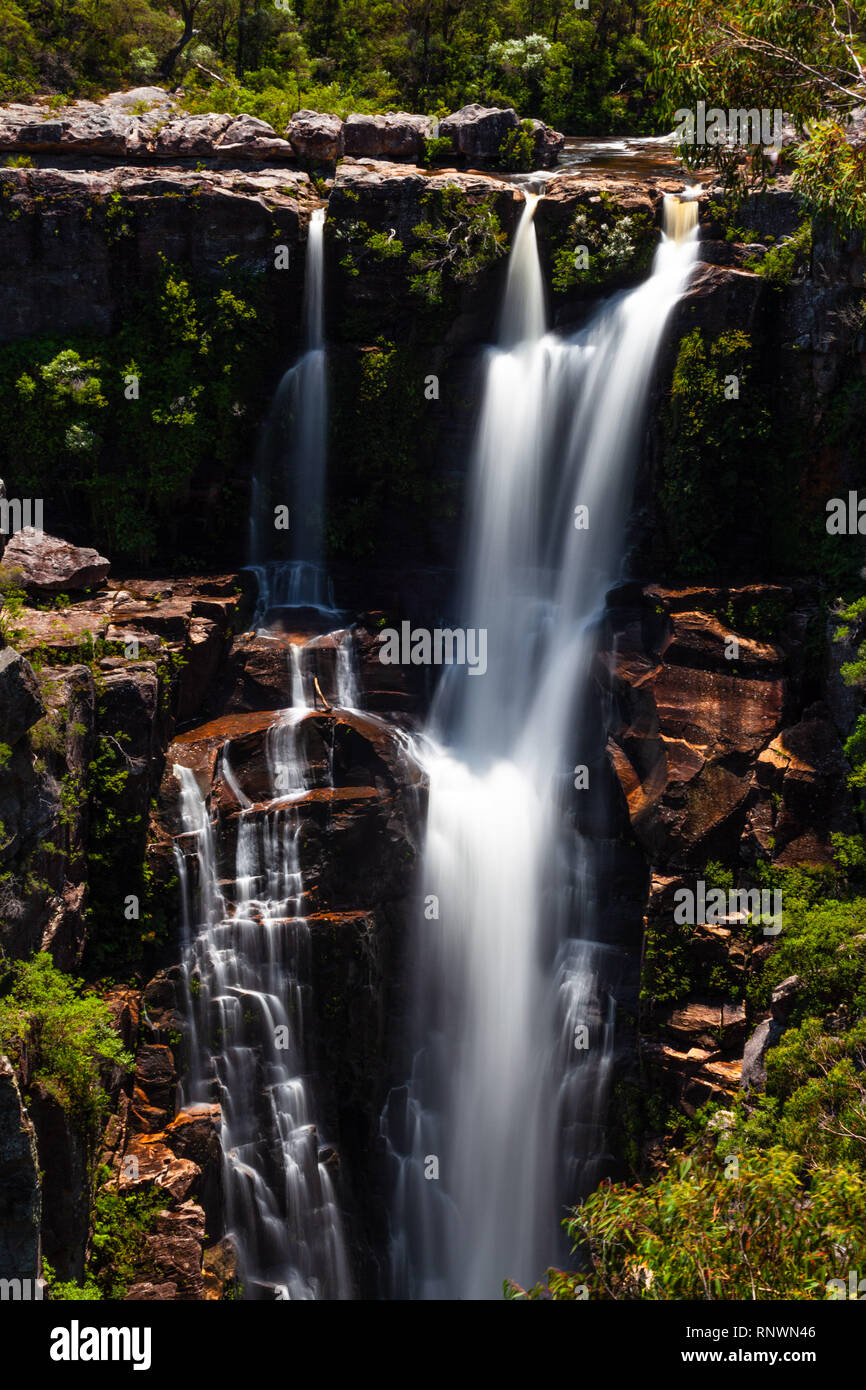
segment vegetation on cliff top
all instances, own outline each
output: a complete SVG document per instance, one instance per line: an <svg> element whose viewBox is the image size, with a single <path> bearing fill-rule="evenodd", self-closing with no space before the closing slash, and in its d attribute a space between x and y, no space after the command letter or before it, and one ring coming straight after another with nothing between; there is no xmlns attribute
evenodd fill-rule
<svg viewBox="0 0 866 1390"><path fill-rule="evenodd" d="M337 112L405 109L444 113L471 101L510 106L570 131L602 133L646 128L652 120L652 95L644 89L651 57L641 34L641 8L621 0L597 0L581 11L568 0L508 0L493 9L482 0L410 0L399 8L376 0L297 0L277 6L238 0L136 0L129 6L95 6L85 1L2 0L0 7L0 100L38 92L91 95L120 86L182 80L192 110L245 110L280 126L300 107Z"/></svg>

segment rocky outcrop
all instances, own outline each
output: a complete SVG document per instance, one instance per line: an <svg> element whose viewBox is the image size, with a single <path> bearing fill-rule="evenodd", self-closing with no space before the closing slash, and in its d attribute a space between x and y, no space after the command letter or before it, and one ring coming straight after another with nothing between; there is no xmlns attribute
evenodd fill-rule
<svg viewBox="0 0 866 1390"><path fill-rule="evenodd" d="M334 166L342 156L416 160L424 156L426 140L434 133L434 124L427 115L398 112L379 114L352 113L345 121L334 115L305 109L295 112L281 137L269 124L257 117L224 113L187 114L172 95L160 88L146 87L110 94L98 101L80 100L55 110L43 100L0 107L0 152L69 159L97 158L113 162L179 162L205 159L220 164L270 163L274 165L296 163L310 167ZM499 110L470 105L449 116L440 126L441 136L451 136L456 154L471 161L496 162L503 137L520 123L514 109ZM537 167L553 167L565 139L540 121L532 120Z"/></svg>
<svg viewBox="0 0 866 1390"><path fill-rule="evenodd" d="M343 153L343 122L335 116L304 109L296 112L287 126L285 134L297 159L304 164L335 164Z"/></svg>
<svg viewBox="0 0 866 1390"><path fill-rule="evenodd" d="M40 694L38 681L28 661L11 647L5 647L0 652L0 741L12 747L43 717L45 711Z"/></svg>
<svg viewBox="0 0 866 1390"><path fill-rule="evenodd" d="M538 169L551 169L556 167L565 144L565 136L561 133L554 130L538 119L532 119L531 123L534 131L534 150L533 159L534 167Z"/></svg>
<svg viewBox="0 0 866 1390"><path fill-rule="evenodd" d="M456 152L470 160L485 163L495 161L502 143L507 135L519 127L519 119L514 109L486 108L477 103L471 103L448 116L439 123L439 134L441 138L450 138Z"/></svg>
<svg viewBox="0 0 866 1390"><path fill-rule="evenodd" d="M601 677L612 692L616 714L608 750L627 800L630 819L638 839L657 860L697 864L737 849L750 803L761 796L756 760L782 727L786 692L783 650L775 644L757 642L696 605L709 599L722 611L723 596L649 589L636 609L611 613L618 635L601 660ZM735 595L740 605L749 599L742 590Z"/></svg>
<svg viewBox="0 0 866 1390"><path fill-rule="evenodd" d="M424 156L426 139L432 134L432 123L429 117L398 112L379 115L350 114L344 123L342 133L343 152L350 157L419 162Z"/></svg>
<svg viewBox="0 0 866 1390"><path fill-rule="evenodd" d="M796 997L802 990L802 981L796 976L790 976L781 982L773 991L771 998L771 1016L759 1023L746 1044L743 1056L740 1083L744 1090L761 1090L766 1082L766 1053L778 1043L786 1027L791 1007Z"/></svg>
<svg viewBox="0 0 866 1390"><path fill-rule="evenodd" d="M288 169L256 169L237 171L120 167L101 170L0 168L0 285L4 301L2 339L71 334L87 328L103 335L116 330L122 310L132 298L157 282L165 260L204 281L223 280L225 258L235 255L250 274L280 276L280 314L291 320L299 315L303 264L296 254L315 195L306 173ZM288 247L289 269L275 272L274 245Z"/></svg>
<svg viewBox="0 0 866 1390"><path fill-rule="evenodd" d="M85 1254L89 1231L89 1181L88 1154L71 1114L46 1085L31 1078L28 1089L28 1112L34 1125L40 1157L42 1197L41 1234L43 1256L51 1265L60 1280L79 1280L83 1277Z"/></svg>
<svg viewBox="0 0 866 1390"><path fill-rule="evenodd" d="M179 110L174 99L161 88L141 88L109 94L99 101L77 101L55 112L43 103L14 103L0 109L0 151L82 158L95 156L120 162L141 159L172 161L204 157L235 162L254 160L278 163L293 159L293 148L265 122L252 116L209 113L193 116Z"/></svg>
<svg viewBox="0 0 866 1390"><path fill-rule="evenodd" d="M35 1280L41 1272L40 1240L41 1196L38 1154L34 1127L24 1106L13 1067L7 1058L0 1053L0 1279L20 1279Z"/></svg>
<svg viewBox="0 0 866 1390"><path fill-rule="evenodd" d="M834 832L853 833L855 826L839 734L824 704L803 705L806 638L823 621L815 597L806 587L750 586L737 588L628 586L611 594L607 633L595 671L607 699L608 754L633 831L650 864L652 876L644 923L640 1052L666 1090L689 1115L709 1100L723 1103L738 1090L763 1086L765 1052L779 1040L799 980L788 979L774 991L771 1018L756 1017L742 1002L772 949L774 934L756 937L750 923L751 899L725 897L728 906L719 913L700 909L712 887L712 862L729 866L733 890L754 888L758 861L787 866L830 862ZM773 613L774 640L768 641L753 633L762 613Z"/></svg>
<svg viewBox="0 0 866 1390"><path fill-rule="evenodd" d="M74 546L63 540L28 525L18 531L7 544L3 556L3 563L6 571L18 577L22 586L31 594L46 595L73 592L99 587L107 577L110 569L110 561L93 549Z"/></svg>

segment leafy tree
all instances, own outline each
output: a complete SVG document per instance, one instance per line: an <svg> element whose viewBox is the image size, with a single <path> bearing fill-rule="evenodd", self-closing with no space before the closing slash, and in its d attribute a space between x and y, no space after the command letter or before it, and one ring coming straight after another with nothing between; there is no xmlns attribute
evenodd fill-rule
<svg viewBox="0 0 866 1390"><path fill-rule="evenodd" d="M866 100L866 75L860 55L865 4L859 0L838 8L833 0L815 0L806 6L794 0L724 0L712 6L694 5L691 0L648 0L648 31L655 61L652 78L658 90L660 110L671 121L677 109L693 109L698 99L724 109L780 109L790 114L797 126L806 128L812 137L798 156L797 184L815 211L831 212L844 227L866 228L866 184L862 141L851 142L846 126L851 112ZM714 162L732 179L739 173L740 151L727 145L683 146L683 157L697 165ZM758 174L765 172L761 154L753 156Z"/></svg>

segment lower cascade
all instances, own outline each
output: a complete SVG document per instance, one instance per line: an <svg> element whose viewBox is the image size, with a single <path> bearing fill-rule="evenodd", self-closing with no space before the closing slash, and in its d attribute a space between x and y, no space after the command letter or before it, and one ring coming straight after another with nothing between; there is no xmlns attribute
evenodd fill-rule
<svg viewBox="0 0 866 1390"><path fill-rule="evenodd" d="M305 761L299 750L298 730L310 710L303 649L292 645L293 702L266 732L265 749L271 796L262 806L251 803L241 792L229 766L229 743L223 747L221 775L239 798L233 871L223 880L213 821L190 768L175 768L182 790L182 833L175 848L184 901L185 975L192 1002L192 1103L217 1099L221 1105L226 1228L237 1249L240 1280L246 1296L294 1299L346 1299L353 1295L341 1217L327 1161L334 1155L318 1140L307 1054L310 936L304 913L304 888L297 847L302 824L294 804L306 789Z"/></svg>
<svg viewBox="0 0 866 1390"><path fill-rule="evenodd" d="M557 1218L604 1162L603 1113L613 1054L614 1000L606 985L607 949L599 913L598 855L590 839L573 828L574 798L590 797L589 673L594 625L621 564L632 470L654 364L668 315L686 286L696 250L697 203L667 197L664 234L648 281L605 302L587 327L566 340L545 332L544 293L533 224L537 199L529 194L510 260L498 348L490 352L471 474L460 620L487 635L487 668L482 678L453 666L440 685L421 753L431 786L421 896L414 932L413 1072L408 1085L391 1093L382 1122L393 1166L392 1294L401 1298L497 1299L506 1277L533 1282L561 1249Z"/></svg>

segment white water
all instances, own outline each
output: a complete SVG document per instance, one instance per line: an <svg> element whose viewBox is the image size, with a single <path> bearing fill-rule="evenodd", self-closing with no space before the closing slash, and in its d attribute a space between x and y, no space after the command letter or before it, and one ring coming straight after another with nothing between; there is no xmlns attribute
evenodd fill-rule
<svg viewBox="0 0 866 1390"><path fill-rule="evenodd" d="M304 299L304 352L278 385L261 441L253 485L250 543L251 568L258 578L259 600L254 622L257 627L272 607L307 605L327 609L333 607L330 585L321 559L327 462L327 366L324 333L324 207L313 211L308 233ZM289 506L289 530L274 528L274 506Z"/></svg>
<svg viewBox="0 0 866 1390"><path fill-rule="evenodd" d="M301 656L295 656L297 701L265 735L271 798L265 806L255 806L242 794L228 765L229 745L224 746L222 776L240 801L234 864L221 865L211 815L190 769L175 767L182 789L183 835L175 848L184 900L185 951L184 970L191 997L192 1103L211 1100L214 1077L221 1113L226 1225L238 1251L240 1277L247 1296L298 1299L351 1298L351 1283L341 1217L328 1167L320 1159L306 1042L310 988L310 932L304 917L304 886L297 852L302 822L294 804L306 788L304 759L299 751L299 725L310 711L304 701Z"/></svg>
<svg viewBox="0 0 866 1390"><path fill-rule="evenodd" d="M543 292L530 195L512 251L498 349L490 353L473 466L461 614L464 626L488 629L488 671L482 679L453 668L441 686L431 724L429 817L421 893L438 897L438 919L418 921L416 932L416 1054L411 1085L390 1100L384 1128L395 1158L394 1293L411 1298L497 1298L506 1276L533 1283L560 1255L562 1203L604 1163L603 1113L612 1058L613 1000L604 987L604 926L598 919L593 849L567 826L573 798L592 794L573 789L572 769L596 751L580 744L595 619L620 567L632 474L653 367L667 317L687 283L695 253L696 211L670 199L666 227L687 216L690 231L663 237L648 281L604 303L588 327L567 341L545 333ZM588 506L589 529L574 528L575 507ZM589 1048L575 1047L576 1027L588 1028ZM431 1179L431 1158L438 1158L439 1176Z"/></svg>
<svg viewBox="0 0 866 1390"><path fill-rule="evenodd" d="M264 736L269 795L257 806L244 794L225 743L216 774L237 802L234 831L214 818L190 769L178 766L183 831L175 847L183 899L185 942L184 971L189 993L193 1065L188 1102L220 1100L225 1222L238 1253L239 1276L247 1298L345 1299L353 1296L341 1213L317 1129L308 1040L311 985L311 945L298 847L303 825L298 801L307 789L306 764L301 745L303 720L322 704L314 678L330 672L330 699L343 709L360 706L351 631L344 628L304 644L292 641L286 650L291 700ZM255 625L263 623L272 609L299 606L332 610L330 586L320 558L326 458L327 404L323 326L323 210L317 211L310 225L305 300L305 353L281 381L265 432L251 524L253 565L260 586ZM267 508L273 484L292 494L290 559L270 560L265 537L273 519ZM322 658L331 640L335 646L332 667Z"/></svg>

